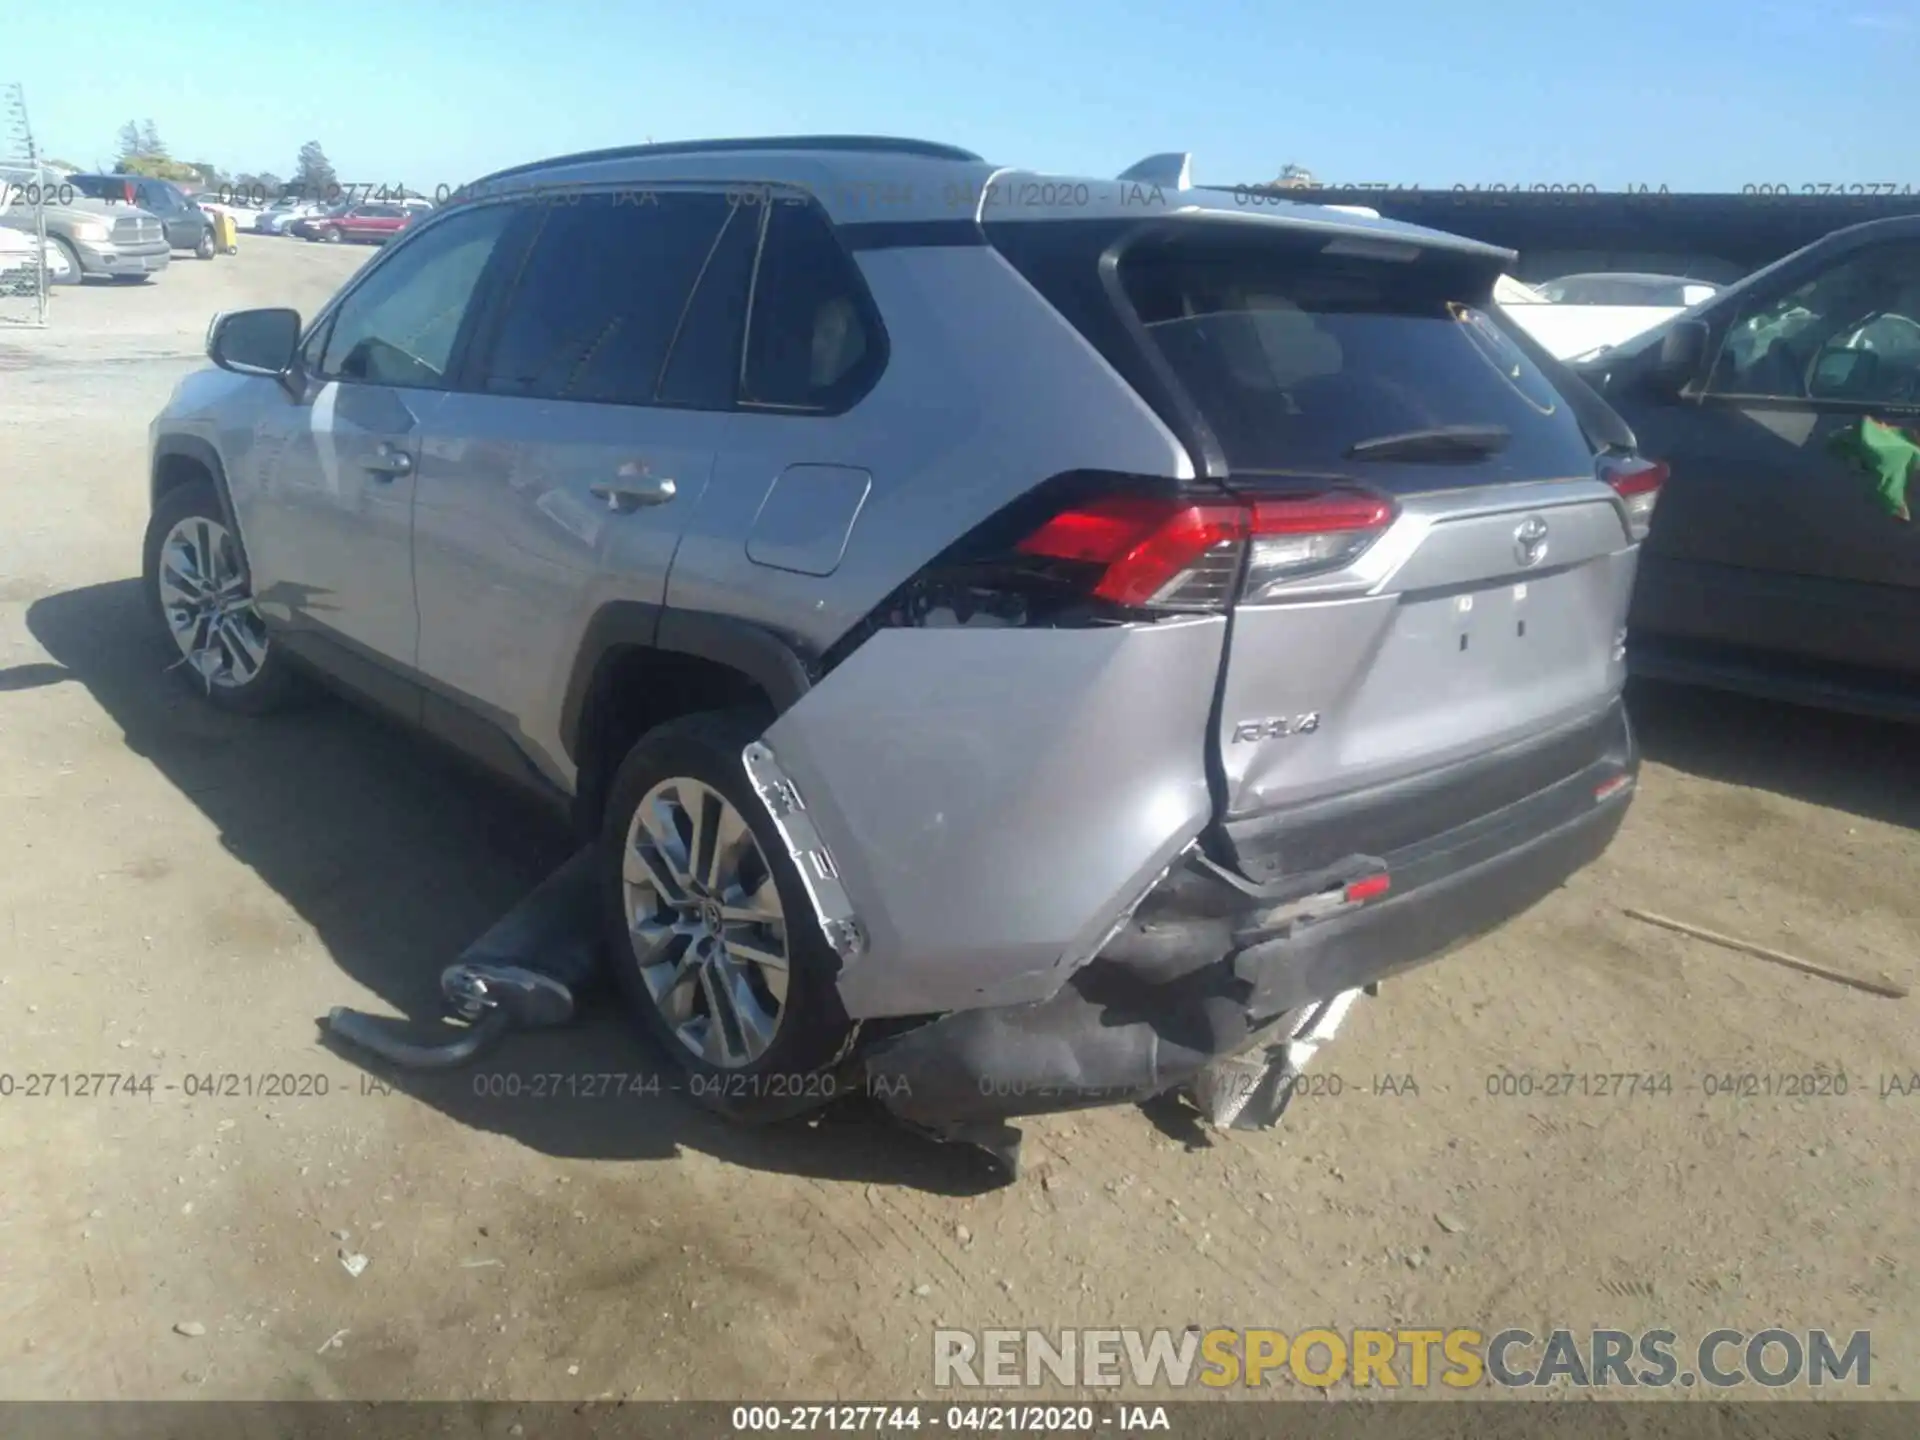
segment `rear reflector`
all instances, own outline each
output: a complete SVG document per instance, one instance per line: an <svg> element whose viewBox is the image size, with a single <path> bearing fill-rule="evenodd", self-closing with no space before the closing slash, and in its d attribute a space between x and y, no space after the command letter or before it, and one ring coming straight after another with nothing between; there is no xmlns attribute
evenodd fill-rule
<svg viewBox="0 0 1920 1440"><path fill-rule="evenodd" d="M1235 597L1243 551L1252 544L1245 592L1250 599L1279 581L1346 563L1367 547L1392 521L1395 509L1389 501L1356 492L1323 492L1309 495L1262 498L1250 504L1198 504L1179 497L1108 496L1060 512L1018 544L1021 554L1101 566L1092 594L1122 606L1182 610L1218 610Z"/></svg>
<svg viewBox="0 0 1920 1440"><path fill-rule="evenodd" d="M1605 801L1631 786L1633 782L1633 776L1623 774L1614 777L1595 787L1594 796L1596 803Z"/></svg>
<svg viewBox="0 0 1920 1440"><path fill-rule="evenodd" d="M1668 478L1669 468L1664 462L1637 456L1625 457L1602 456L1597 464L1600 475L1624 501L1631 533L1636 540L1646 538L1660 490Z"/></svg>
<svg viewBox="0 0 1920 1440"><path fill-rule="evenodd" d="M1343 897L1349 903L1358 903L1373 899L1388 893L1391 887L1390 875L1382 873L1350 883L1344 888Z"/></svg>

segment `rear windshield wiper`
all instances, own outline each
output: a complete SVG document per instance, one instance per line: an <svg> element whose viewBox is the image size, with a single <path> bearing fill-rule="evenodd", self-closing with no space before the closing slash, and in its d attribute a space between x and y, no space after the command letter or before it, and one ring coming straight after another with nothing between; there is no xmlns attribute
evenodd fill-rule
<svg viewBox="0 0 1920 1440"><path fill-rule="evenodd" d="M1344 458L1428 462L1467 461L1502 452L1511 441L1511 433L1506 427L1495 425L1458 425L1435 427L1360 441L1347 449Z"/></svg>

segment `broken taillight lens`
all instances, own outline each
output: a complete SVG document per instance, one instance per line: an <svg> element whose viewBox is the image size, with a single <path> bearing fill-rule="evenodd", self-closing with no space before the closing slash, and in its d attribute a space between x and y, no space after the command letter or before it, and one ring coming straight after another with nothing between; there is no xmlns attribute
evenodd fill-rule
<svg viewBox="0 0 1920 1440"><path fill-rule="evenodd" d="M1256 500L1253 509L1251 554L1242 598L1257 600L1283 582L1350 564L1392 524L1395 506L1380 497L1356 492L1334 492Z"/></svg>
<svg viewBox="0 0 1920 1440"><path fill-rule="evenodd" d="M1597 463L1599 474L1624 501L1630 533L1635 540L1645 540L1650 530L1652 516L1661 490L1669 475L1669 468L1664 462L1637 456L1602 456Z"/></svg>
<svg viewBox="0 0 1920 1440"><path fill-rule="evenodd" d="M1058 512L1018 544L1020 554L1093 566L1090 591L1097 598L1126 607L1169 610L1221 610L1241 595L1253 599L1279 582L1349 563L1393 521L1394 507L1387 501L1364 493L1343 491L1259 498L1250 502L1196 503L1187 498L1128 495L1099 497Z"/></svg>

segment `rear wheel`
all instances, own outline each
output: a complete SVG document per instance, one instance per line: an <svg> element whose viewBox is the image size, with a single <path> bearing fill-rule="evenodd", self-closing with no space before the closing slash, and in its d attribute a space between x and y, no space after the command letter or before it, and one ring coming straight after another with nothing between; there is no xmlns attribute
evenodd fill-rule
<svg viewBox="0 0 1920 1440"><path fill-rule="evenodd" d="M198 259L205 260L212 260L217 252L212 231L208 230L202 234L193 252Z"/></svg>
<svg viewBox="0 0 1920 1440"><path fill-rule="evenodd" d="M319 239L326 243L339 243L342 239L342 233L338 228L330 226L322 229L319 233Z"/></svg>
<svg viewBox="0 0 1920 1440"><path fill-rule="evenodd" d="M279 708L299 694L299 679L270 638L254 604L238 541L228 528L212 482L202 481L177 487L163 495L149 523L144 546L144 583L149 605L178 658L170 668L200 696L220 709L255 715Z"/></svg>
<svg viewBox="0 0 1920 1440"><path fill-rule="evenodd" d="M740 753L765 728L762 718L744 711L684 717L647 734L628 753L613 782L600 841L606 928L616 981L635 1016L687 1075L694 1099L735 1119L765 1122L831 1099L829 1072L845 1054L854 1031L834 991L835 960L821 935L799 875L746 777Z"/></svg>

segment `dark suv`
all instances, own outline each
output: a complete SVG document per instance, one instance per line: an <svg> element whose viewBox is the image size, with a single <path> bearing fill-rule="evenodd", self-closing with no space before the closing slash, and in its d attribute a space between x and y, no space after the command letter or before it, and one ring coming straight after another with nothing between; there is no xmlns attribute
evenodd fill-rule
<svg viewBox="0 0 1920 1440"><path fill-rule="evenodd" d="M216 252L212 221L179 186L168 180L136 175L110 174L74 174L67 179L80 192L92 198L113 203L123 203L147 211L160 220L170 249L192 251L197 258L211 260Z"/></svg>

